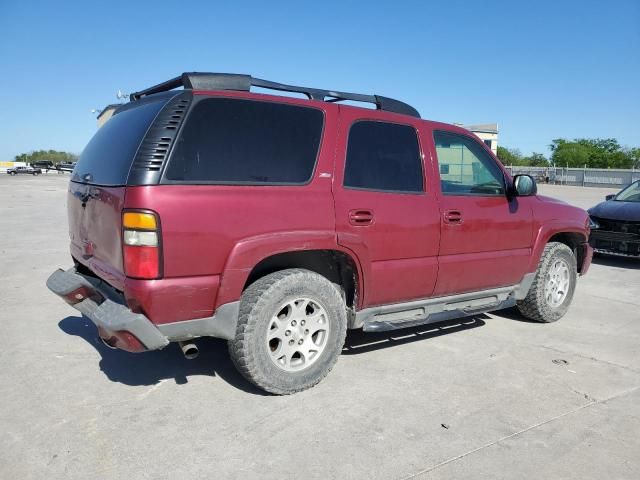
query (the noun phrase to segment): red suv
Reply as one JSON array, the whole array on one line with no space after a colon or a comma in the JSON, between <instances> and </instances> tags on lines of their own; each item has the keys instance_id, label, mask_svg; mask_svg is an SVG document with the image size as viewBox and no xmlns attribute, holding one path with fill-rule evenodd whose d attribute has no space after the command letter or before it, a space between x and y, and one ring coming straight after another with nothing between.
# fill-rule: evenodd
<instances>
[{"instance_id":1,"label":"red suv","mask_svg":"<svg viewBox=\"0 0 640 480\"><path fill-rule=\"evenodd\" d=\"M188 357L196 355L195 337L212 336L228 340L230 355L240 372L257 386L272 393L288 394L314 386L330 371L342 349L347 329L388 330L467 316L517 305L524 317L547 323L562 318L572 300L578 274L585 274L591 262L588 215L583 210L536 194L535 180L528 176L510 177L486 146L469 131L452 125L423 120L412 106L386 97L291 86L235 74L188 73L135 94L99 129L84 150L69 183L68 212L73 268L54 272L47 281L50 289L94 322L106 344L132 352L160 349L177 340ZM251 93L251 87L303 94L307 99ZM372 103L376 110L346 105L343 101Z\"/></svg>"}]
</instances>

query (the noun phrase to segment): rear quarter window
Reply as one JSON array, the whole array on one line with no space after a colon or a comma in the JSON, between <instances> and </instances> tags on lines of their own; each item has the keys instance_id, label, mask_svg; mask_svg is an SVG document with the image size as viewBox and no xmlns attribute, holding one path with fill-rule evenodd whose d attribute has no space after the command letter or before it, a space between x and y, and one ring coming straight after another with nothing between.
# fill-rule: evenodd
<instances>
[{"instance_id":1,"label":"rear quarter window","mask_svg":"<svg viewBox=\"0 0 640 480\"><path fill-rule=\"evenodd\" d=\"M96 133L89 142L81 154L73 173L73 181L109 186L121 186L126 185L129 171L140 143L154 119L167 101L166 97L155 99L120 112L111 117Z\"/></svg>"},{"instance_id":2,"label":"rear quarter window","mask_svg":"<svg viewBox=\"0 0 640 480\"><path fill-rule=\"evenodd\" d=\"M310 181L313 174L322 134L324 114L318 109L278 103L239 99L210 98L201 100L192 108L172 153L164 178L170 182L259 185L264 184L304 184Z\"/></svg>"}]
</instances>

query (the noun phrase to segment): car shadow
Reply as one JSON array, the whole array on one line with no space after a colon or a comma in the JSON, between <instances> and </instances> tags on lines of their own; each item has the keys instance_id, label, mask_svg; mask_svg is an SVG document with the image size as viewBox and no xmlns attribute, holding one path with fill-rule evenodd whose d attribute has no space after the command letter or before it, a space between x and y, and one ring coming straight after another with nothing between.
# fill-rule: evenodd
<instances>
[{"instance_id":1,"label":"car shadow","mask_svg":"<svg viewBox=\"0 0 640 480\"><path fill-rule=\"evenodd\" d=\"M342 355L349 355L365 353L381 349L394 347L417 341L420 341L458 332L480 327L486 324L485 320L491 318L484 314L474 316L413 327L382 332L365 332L362 330L352 330L348 331L346 341L342 351Z\"/></svg>"},{"instance_id":2,"label":"car shadow","mask_svg":"<svg viewBox=\"0 0 640 480\"><path fill-rule=\"evenodd\" d=\"M132 386L154 385L164 379L172 379L178 384L187 384L190 376L203 375L220 378L235 387L246 392L258 395L269 395L251 384L238 373L231 361L228 354L226 341L209 337L197 339L197 343L200 353L196 359L186 360L176 343L172 343L164 349L137 354L109 348L100 340L96 327L89 319L79 316L68 316L58 323L59 328L66 334L79 337L94 347L101 357L99 366L109 380Z\"/></svg>"},{"instance_id":3,"label":"car shadow","mask_svg":"<svg viewBox=\"0 0 640 480\"><path fill-rule=\"evenodd\" d=\"M220 378L235 387L249 393L265 396L269 394L255 387L238 373L228 355L226 341L209 337L198 338L197 343L200 353L196 359L190 360L185 359L176 343L172 343L164 349L137 354L109 348L100 339L95 325L87 318L80 316L68 316L58 323L59 328L68 335L80 337L94 348L100 355L99 367L109 380L131 386L150 386L167 379L173 379L176 384L187 384L190 376L201 375ZM359 354L402 345L484 326L488 315L482 314L475 316L384 332L364 332L360 330L349 330L341 355Z\"/></svg>"},{"instance_id":4,"label":"car shadow","mask_svg":"<svg viewBox=\"0 0 640 480\"><path fill-rule=\"evenodd\" d=\"M527 318L522 315L516 307L511 307L505 309L491 312L491 315L507 319L521 322L526 323L537 324L541 323Z\"/></svg>"},{"instance_id":5,"label":"car shadow","mask_svg":"<svg viewBox=\"0 0 640 480\"><path fill-rule=\"evenodd\" d=\"M634 269L640 270L640 257L622 257L598 253L594 255L592 262L596 264L615 268Z\"/></svg>"}]
</instances>

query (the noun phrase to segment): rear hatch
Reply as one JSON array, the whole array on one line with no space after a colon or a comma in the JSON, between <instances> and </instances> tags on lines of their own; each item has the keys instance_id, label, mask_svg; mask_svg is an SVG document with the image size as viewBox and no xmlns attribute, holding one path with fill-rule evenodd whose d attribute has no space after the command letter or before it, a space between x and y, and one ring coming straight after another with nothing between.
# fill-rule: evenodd
<instances>
[{"instance_id":1,"label":"rear hatch","mask_svg":"<svg viewBox=\"0 0 640 480\"><path fill-rule=\"evenodd\" d=\"M122 227L122 210L124 206L127 181L130 169L142 140L158 113L167 102L167 96L155 99L150 98L145 101L125 105L100 128L84 149L73 172L69 188L67 204L72 257L118 289L123 289L124 276L121 233Z\"/></svg>"}]
</instances>

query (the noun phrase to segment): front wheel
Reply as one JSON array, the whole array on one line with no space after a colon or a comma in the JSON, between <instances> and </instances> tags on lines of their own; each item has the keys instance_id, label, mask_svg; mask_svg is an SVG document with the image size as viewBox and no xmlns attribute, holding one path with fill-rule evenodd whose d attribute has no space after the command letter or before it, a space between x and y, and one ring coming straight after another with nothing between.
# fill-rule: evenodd
<instances>
[{"instance_id":1,"label":"front wheel","mask_svg":"<svg viewBox=\"0 0 640 480\"><path fill-rule=\"evenodd\" d=\"M290 394L313 387L327 375L336 362L344 343L346 332L346 308L341 294L334 284L319 274L304 269L288 269L267 275L249 286L242 295L236 337L229 342L229 350L232 361L243 376L260 388L274 394Z\"/></svg>"},{"instance_id":2,"label":"front wheel","mask_svg":"<svg viewBox=\"0 0 640 480\"><path fill-rule=\"evenodd\" d=\"M577 281L577 263L574 253L567 245L556 242L551 242L546 245L538 266L533 283L525 299L518 302L517 306L521 314L532 320L546 323L555 322L565 315L572 301Z\"/></svg>"},{"instance_id":3,"label":"front wheel","mask_svg":"<svg viewBox=\"0 0 640 480\"><path fill-rule=\"evenodd\" d=\"M15 176L16 174L16 172L10 172L11 177L12 176Z\"/></svg>"}]
</instances>

